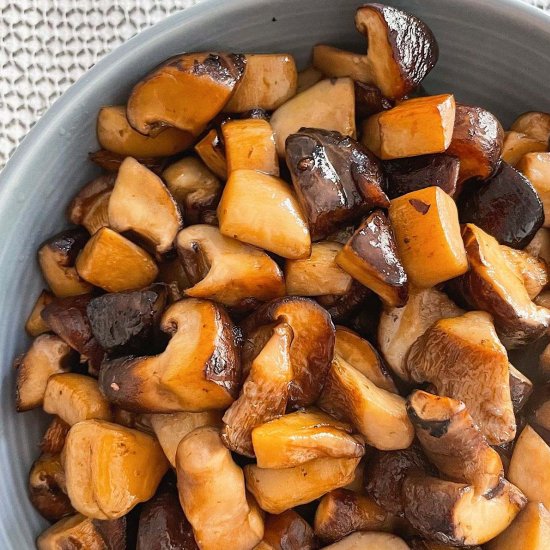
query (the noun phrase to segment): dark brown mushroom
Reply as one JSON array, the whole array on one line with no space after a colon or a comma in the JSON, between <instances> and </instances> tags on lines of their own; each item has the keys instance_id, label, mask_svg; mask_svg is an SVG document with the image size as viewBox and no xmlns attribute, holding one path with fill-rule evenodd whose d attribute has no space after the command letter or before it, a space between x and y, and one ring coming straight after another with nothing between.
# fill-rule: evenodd
<instances>
[{"instance_id":1,"label":"dark brown mushroom","mask_svg":"<svg viewBox=\"0 0 550 550\"><path fill-rule=\"evenodd\" d=\"M369 300L377 302L377 298L372 292L357 281L352 279L351 285L348 291L342 295L326 295L316 297L317 302L325 308L329 313L333 321L341 323L348 322L361 312Z\"/></svg>"},{"instance_id":2,"label":"dark brown mushroom","mask_svg":"<svg viewBox=\"0 0 550 550\"><path fill-rule=\"evenodd\" d=\"M354 82L356 110L356 115L358 119L363 119L394 106L394 102L384 97L383 96L379 88L373 85L364 83L359 81Z\"/></svg>"},{"instance_id":3,"label":"dark brown mushroom","mask_svg":"<svg viewBox=\"0 0 550 550\"><path fill-rule=\"evenodd\" d=\"M65 443L66 437L71 426L57 416L52 420L42 438L40 445L40 449L43 454L48 454L53 455L61 453Z\"/></svg>"},{"instance_id":4,"label":"dark brown mushroom","mask_svg":"<svg viewBox=\"0 0 550 550\"><path fill-rule=\"evenodd\" d=\"M281 514L275 515L268 514L265 520L264 538L254 550L316 550L318 546L313 530L307 521L303 519L300 515L293 510L287 510Z\"/></svg>"}]
</instances>

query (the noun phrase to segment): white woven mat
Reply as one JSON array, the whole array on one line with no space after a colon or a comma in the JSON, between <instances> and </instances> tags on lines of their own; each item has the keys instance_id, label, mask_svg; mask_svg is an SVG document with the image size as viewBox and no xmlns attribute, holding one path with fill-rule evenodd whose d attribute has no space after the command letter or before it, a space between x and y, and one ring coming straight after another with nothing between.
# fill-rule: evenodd
<instances>
[{"instance_id":1,"label":"white woven mat","mask_svg":"<svg viewBox=\"0 0 550 550\"><path fill-rule=\"evenodd\" d=\"M201 0L0 0L0 170L19 142L53 101L102 56L144 28L157 22L172 13L199 2ZM550 9L550 0L523 0L545 9Z\"/></svg>"}]
</instances>

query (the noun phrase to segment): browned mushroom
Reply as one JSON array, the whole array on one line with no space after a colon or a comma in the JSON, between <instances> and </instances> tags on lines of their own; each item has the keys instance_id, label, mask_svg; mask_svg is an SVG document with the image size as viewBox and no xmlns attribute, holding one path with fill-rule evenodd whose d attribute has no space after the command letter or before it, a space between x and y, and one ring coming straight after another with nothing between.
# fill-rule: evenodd
<instances>
[{"instance_id":1,"label":"browned mushroom","mask_svg":"<svg viewBox=\"0 0 550 550\"><path fill-rule=\"evenodd\" d=\"M529 399L533 391L533 384L531 380L513 366L510 363L509 368L509 379L512 403L514 408L514 413L520 411Z\"/></svg>"},{"instance_id":2,"label":"browned mushroom","mask_svg":"<svg viewBox=\"0 0 550 550\"><path fill-rule=\"evenodd\" d=\"M281 514L275 515L268 514L265 520L265 528L263 540L254 550L316 550L318 547L313 530L309 524L297 513L293 510L287 510Z\"/></svg>"},{"instance_id":3,"label":"browned mushroom","mask_svg":"<svg viewBox=\"0 0 550 550\"><path fill-rule=\"evenodd\" d=\"M548 267L546 262L540 258L534 256L523 250L518 250L502 245L501 246L501 251L509 265L523 281L526 290L530 299L535 299L547 285L549 280Z\"/></svg>"},{"instance_id":4,"label":"browned mushroom","mask_svg":"<svg viewBox=\"0 0 550 550\"><path fill-rule=\"evenodd\" d=\"M61 453L65 443L66 437L71 426L57 416L52 420L43 436L40 445L40 449L43 454L48 454L53 455Z\"/></svg>"},{"instance_id":5,"label":"browned mushroom","mask_svg":"<svg viewBox=\"0 0 550 550\"><path fill-rule=\"evenodd\" d=\"M117 154L103 149L101 149L88 155L89 160L107 172L115 176L126 156ZM143 158L135 159L155 173L160 174L164 168L166 163L166 159L162 157L157 157L153 158Z\"/></svg>"},{"instance_id":6,"label":"browned mushroom","mask_svg":"<svg viewBox=\"0 0 550 550\"><path fill-rule=\"evenodd\" d=\"M523 133L535 139L548 143L550 136L550 114L542 112L531 111L522 114L514 121L511 127L512 131Z\"/></svg>"},{"instance_id":7,"label":"browned mushroom","mask_svg":"<svg viewBox=\"0 0 550 550\"><path fill-rule=\"evenodd\" d=\"M61 548L85 548L88 550L105 550L107 547L102 536L94 525L93 520L81 514L76 514L69 517L63 518L40 534L36 542L38 550L57 550Z\"/></svg>"},{"instance_id":8,"label":"browned mushroom","mask_svg":"<svg viewBox=\"0 0 550 550\"><path fill-rule=\"evenodd\" d=\"M517 168L520 172L524 174L531 183L538 194L542 202L545 217L543 227L550 227L550 184L548 183L550 175L550 153L546 152L540 152L536 153L531 152L524 155L518 163Z\"/></svg>"},{"instance_id":9,"label":"browned mushroom","mask_svg":"<svg viewBox=\"0 0 550 550\"><path fill-rule=\"evenodd\" d=\"M224 151L223 150L217 130L213 127L195 146L195 150L196 152L208 168L210 170L218 177L224 180L227 179L227 165Z\"/></svg>"},{"instance_id":10,"label":"browned mushroom","mask_svg":"<svg viewBox=\"0 0 550 550\"><path fill-rule=\"evenodd\" d=\"M525 134L514 131L510 131L505 133L502 151L501 155L503 160L512 166L516 166L523 156L530 153L543 152L548 150L548 141L540 141Z\"/></svg>"},{"instance_id":11,"label":"browned mushroom","mask_svg":"<svg viewBox=\"0 0 550 550\"><path fill-rule=\"evenodd\" d=\"M349 535L343 539L337 542L325 547L325 550L357 550L370 548L378 550L406 550L410 549L403 539L393 534L383 532L369 531L359 531Z\"/></svg>"},{"instance_id":12,"label":"browned mushroom","mask_svg":"<svg viewBox=\"0 0 550 550\"><path fill-rule=\"evenodd\" d=\"M356 115L358 119L366 118L372 115L391 108L394 106L395 102L384 97L379 88L373 85L357 81L354 81L356 109Z\"/></svg>"},{"instance_id":13,"label":"browned mushroom","mask_svg":"<svg viewBox=\"0 0 550 550\"><path fill-rule=\"evenodd\" d=\"M192 285L185 271L182 263L178 257L168 259L159 263L158 268L159 272L157 277L157 281L166 284L168 288L168 294L171 301L179 301L184 295L184 291Z\"/></svg>"},{"instance_id":14,"label":"browned mushroom","mask_svg":"<svg viewBox=\"0 0 550 550\"><path fill-rule=\"evenodd\" d=\"M317 302L323 306L329 313L334 322L349 322L362 312L366 312L365 305L369 303L379 304L376 296L368 289L354 279L352 279L351 285L346 294L340 295L325 295L316 297ZM368 310L370 314L373 310Z\"/></svg>"}]
</instances>

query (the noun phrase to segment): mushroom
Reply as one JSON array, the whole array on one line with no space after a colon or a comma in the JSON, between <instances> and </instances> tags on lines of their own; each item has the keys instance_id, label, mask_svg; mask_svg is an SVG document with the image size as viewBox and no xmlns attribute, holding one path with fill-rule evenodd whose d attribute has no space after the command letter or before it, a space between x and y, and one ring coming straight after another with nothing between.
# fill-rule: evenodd
<instances>
[{"instance_id":1,"label":"mushroom","mask_svg":"<svg viewBox=\"0 0 550 550\"><path fill-rule=\"evenodd\" d=\"M286 161L290 171L299 202L307 218L313 241L327 237L343 224L355 221L374 207L386 208L390 202L382 189L383 177L380 165L376 158L359 143L347 135L338 132L312 128L302 128L286 138Z\"/></svg>"},{"instance_id":2,"label":"mushroom","mask_svg":"<svg viewBox=\"0 0 550 550\"><path fill-rule=\"evenodd\" d=\"M176 256L158 264L159 273L156 280L167 285L167 290L170 301L177 301L182 298L186 289L192 286L182 263L179 258Z\"/></svg>"},{"instance_id":3,"label":"mushroom","mask_svg":"<svg viewBox=\"0 0 550 550\"><path fill-rule=\"evenodd\" d=\"M521 410L529 399L533 391L533 384L530 379L510 364L509 367L509 381L512 401L515 413Z\"/></svg>"},{"instance_id":4,"label":"mushroom","mask_svg":"<svg viewBox=\"0 0 550 550\"><path fill-rule=\"evenodd\" d=\"M311 239L307 224L292 191L282 179L252 170L236 170L231 173L224 190L217 210L221 234L262 248L285 258L296 259L308 257L311 251Z\"/></svg>"},{"instance_id":5,"label":"mushroom","mask_svg":"<svg viewBox=\"0 0 550 550\"><path fill-rule=\"evenodd\" d=\"M547 182L550 177L550 153L546 152L531 152L524 155L517 164L516 168L530 181L542 202L544 213L544 227L550 227L550 184Z\"/></svg>"},{"instance_id":6,"label":"mushroom","mask_svg":"<svg viewBox=\"0 0 550 550\"><path fill-rule=\"evenodd\" d=\"M535 189L527 178L511 166L503 161L493 176L486 182L471 181L463 190L458 201L458 207L461 223L473 223L494 237L500 243L517 249L521 249L528 245L536 232L542 226L544 219L543 205Z\"/></svg>"},{"instance_id":7,"label":"mushroom","mask_svg":"<svg viewBox=\"0 0 550 550\"><path fill-rule=\"evenodd\" d=\"M404 540L397 536L389 533L372 531L359 531L349 535L343 539L337 542L325 547L325 550L360 550L370 548L378 550L409 550L409 547Z\"/></svg>"},{"instance_id":8,"label":"mushroom","mask_svg":"<svg viewBox=\"0 0 550 550\"><path fill-rule=\"evenodd\" d=\"M228 408L223 417L224 426L221 435L223 442L229 449L242 455L253 457L252 432L255 427L284 414L287 405L290 383L293 376L290 355L290 348L293 336L291 327L285 323L281 323L273 329L272 336L252 362L250 370L237 400Z\"/></svg>"},{"instance_id":9,"label":"mushroom","mask_svg":"<svg viewBox=\"0 0 550 550\"><path fill-rule=\"evenodd\" d=\"M263 540L254 550L314 550L318 548L313 530L309 524L297 513L293 510L287 510L281 514L275 515L268 514L265 520L265 528Z\"/></svg>"},{"instance_id":10,"label":"mushroom","mask_svg":"<svg viewBox=\"0 0 550 550\"><path fill-rule=\"evenodd\" d=\"M103 227L92 236L78 257L76 263L76 270L81 277L90 283L100 287L109 292L116 292L141 288L149 285L154 281L158 273L158 269L153 259L143 249L107 227Z\"/></svg>"},{"instance_id":11,"label":"mushroom","mask_svg":"<svg viewBox=\"0 0 550 550\"><path fill-rule=\"evenodd\" d=\"M182 224L181 216L175 201L159 177L130 156L121 164L109 202L108 215L110 227L119 232L129 231L140 236L153 246L158 254L166 253L171 248L176 235Z\"/></svg>"},{"instance_id":12,"label":"mushroom","mask_svg":"<svg viewBox=\"0 0 550 550\"><path fill-rule=\"evenodd\" d=\"M285 143L288 136L305 127L339 132L344 135L354 137L356 133L355 120L355 100L353 80L349 78L339 78L335 79L323 79L288 100L273 113L270 120L275 136L277 152L281 158L285 155Z\"/></svg>"},{"instance_id":13,"label":"mushroom","mask_svg":"<svg viewBox=\"0 0 550 550\"><path fill-rule=\"evenodd\" d=\"M384 97L378 87L358 81L354 81L356 109L356 115L358 119L363 119L380 112L391 108L394 106L394 102Z\"/></svg>"},{"instance_id":14,"label":"mushroom","mask_svg":"<svg viewBox=\"0 0 550 550\"><path fill-rule=\"evenodd\" d=\"M108 520L93 519L92 522L95 529L103 539L107 550L114 550L126 548L134 543L134 524L137 519L131 514L120 518Z\"/></svg>"},{"instance_id":15,"label":"mushroom","mask_svg":"<svg viewBox=\"0 0 550 550\"><path fill-rule=\"evenodd\" d=\"M545 228L540 228L535 234L533 238L530 242L524 249L524 251L535 257L538 257L550 264L550 230Z\"/></svg>"},{"instance_id":16,"label":"mushroom","mask_svg":"<svg viewBox=\"0 0 550 550\"><path fill-rule=\"evenodd\" d=\"M273 111L295 95L298 83L298 74L293 55L281 53L282 54L245 54L246 64L245 72L234 93L223 110L230 113L242 113L257 108L263 109L267 111Z\"/></svg>"},{"instance_id":17,"label":"mushroom","mask_svg":"<svg viewBox=\"0 0 550 550\"><path fill-rule=\"evenodd\" d=\"M186 157L168 166L163 172L162 176L166 183L167 187L184 215L185 222L189 225L206 222L205 220L214 215L222 192L221 184L218 178L201 160L194 157Z\"/></svg>"},{"instance_id":18,"label":"mushroom","mask_svg":"<svg viewBox=\"0 0 550 550\"><path fill-rule=\"evenodd\" d=\"M110 151L101 149L88 155L89 160L97 165L103 170L115 176L119 169L121 164L127 157L124 155L119 155ZM164 168L166 163L166 159L162 157L156 157L154 158L142 158L136 159L141 164L145 166L156 174L160 174Z\"/></svg>"},{"instance_id":19,"label":"mushroom","mask_svg":"<svg viewBox=\"0 0 550 550\"><path fill-rule=\"evenodd\" d=\"M244 374L247 375L252 362L272 335L274 326L284 322L290 326L293 336L290 346L290 361L292 373L288 403L290 410L312 405L318 397L325 382L326 375L329 370L334 348L334 326L328 313L314 301L300 297L286 297L269 302L262 306L242 322L244 342L242 356Z\"/></svg>"},{"instance_id":20,"label":"mushroom","mask_svg":"<svg viewBox=\"0 0 550 550\"><path fill-rule=\"evenodd\" d=\"M461 275L467 271L468 263L461 237L457 208L453 199L437 186L432 186L392 199L389 210L389 217L394 233L398 253L411 284L421 288L427 288Z\"/></svg>"},{"instance_id":21,"label":"mushroom","mask_svg":"<svg viewBox=\"0 0 550 550\"><path fill-rule=\"evenodd\" d=\"M296 506L314 501L329 491L345 486L353 479L355 469L361 458L319 458L294 467L275 469L263 469L254 464L245 465L244 470L247 488L254 496L262 509L272 514L278 514Z\"/></svg>"},{"instance_id":22,"label":"mushroom","mask_svg":"<svg viewBox=\"0 0 550 550\"><path fill-rule=\"evenodd\" d=\"M227 179L227 167L225 155L223 148L221 145L219 135L216 129L212 129L196 144L194 149L206 166L219 178L223 180Z\"/></svg>"},{"instance_id":23,"label":"mushroom","mask_svg":"<svg viewBox=\"0 0 550 550\"><path fill-rule=\"evenodd\" d=\"M340 243L328 241L312 243L311 254L309 258L293 260L286 260L285 267L285 273L286 291L288 295L307 296L317 296L330 295L341 296L346 294L350 291L352 283L352 277L336 264L335 259L343 247Z\"/></svg>"},{"instance_id":24,"label":"mushroom","mask_svg":"<svg viewBox=\"0 0 550 550\"><path fill-rule=\"evenodd\" d=\"M511 269L521 278L530 299L535 299L547 285L549 280L548 268L547 263L543 260L530 254L523 250L518 250L502 245L501 244L500 250Z\"/></svg>"},{"instance_id":25,"label":"mushroom","mask_svg":"<svg viewBox=\"0 0 550 550\"><path fill-rule=\"evenodd\" d=\"M515 167L525 154L538 152L544 152L548 150L548 141L540 141L525 134L514 131L510 131L505 133L502 151L501 155L503 160L510 165Z\"/></svg>"},{"instance_id":26,"label":"mushroom","mask_svg":"<svg viewBox=\"0 0 550 550\"><path fill-rule=\"evenodd\" d=\"M61 453L65 444L66 437L71 426L57 416L56 415L50 423L41 440L40 447L42 454L49 455L55 455Z\"/></svg>"},{"instance_id":27,"label":"mushroom","mask_svg":"<svg viewBox=\"0 0 550 550\"><path fill-rule=\"evenodd\" d=\"M168 413L185 411L194 412L227 408L236 396L240 379L240 366L233 325L224 309L212 302L194 299L184 299L171 305L162 316L160 329L172 336L164 352L155 356L136 357L132 356L105 361L102 366L99 378L100 388L109 401L125 409L136 412Z\"/></svg>"},{"instance_id":28,"label":"mushroom","mask_svg":"<svg viewBox=\"0 0 550 550\"><path fill-rule=\"evenodd\" d=\"M371 297L371 302L376 299L371 291L352 278L349 290L344 295L325 295L316 297L316 301L326 309L334 322L344 322L349 321L361 311L366 311L363 309ZM314 245L311 246L313 251Z\"/></svg>"},{"instance_id":29,"label":"mushroom","mask_svg":"<svg viewBox=\"0 0 550 550\"><path fill-rule=\"evenodd\" d=\"M390 307L395 306L399 307L404 306L408 298L408 281L407 274L404 269L397 249L393 232L386 215L380 210L374 210L361 224L356 231L336 257L336 263L358 281L381 297L382 301Z\"/></svg>"},{"instance_id":30,"label":"mushroom","mask_svg":"<svg viewBox=\"0 0 550 550\"><path fill-rule=\"evenodd\" d=\"M42 405L47 384L51 375L70 371L76 355L63 340L57 336L49 334L42 334L35 339L26 353L15 360L14 366L17 370L16 389L16 409L20 412L30 410Z\"/></svg>"},{"instance_id":31,"label":"mushroom","mask_svg":"<svg viewBox=\"0 0 550 550\"><path fill-rule=\"evenodd\" d=\"M384 308L381 314L378 329L378 342L380 350L391 371L404 380L410 380L406 367L406 359L410 348L417 339L434 323L440 319L460 316L465 312L454 304L446 294L434 288L420 289L411 287L407 304L403 307Z\"/></svg>"},{"instance_id":32,"label":"mushroom","mask_svg":"<svg viewBox=\"0 0 550 550\"><path fill-rule=\"evenodd\" d=\"M149 157L162 157L171 156L180 152L191 146L194 140L194 136L188 132L169 127L156 136L147 136L140 133L130 126L126 116L126 105L104 106L98 112L96 129L98 142L102 148L120 155L138 158Z\"/></svg>"},{"instance_id":33,"label":"mushroom","mask_svg":"<svg viewBox=\"0 0 550 550\"><path fill-rule=\"evenodd\" d=\"M92 291L92 286L82 278L75 267L75 261L80 251L85 245L88 238L87 232L81 229L70 229L57 234L40 245L37 255L39 264L44 278L55 295L59 297L66 297L84 294Z\"/></svg>"},{"instance_id":34,"label":"mushroom","mask_svg":"<svg viewBox=\"0 0 550 550\"><path fill-rule=\"evenodd\" d=\"M72 426L82 421L91 419L110 420L112 415L109 403L100 392L97 382L94 378L85 375L73 373L62 373L49 376L45 391L43 408L45 412L59 416L63 421Z\"/></svg>"},{"instance_id":35,"label":"mushroom","mask_svg":"<svg viewBox=\"0 0 550 550\"><path fill-rule=\"evenodd\" d=\"M297 77L297 89L296 93L300 93L310 88L318 82L324 78L322 72L312 66L309 66L304 69L298 72Z\"/></svg>"},{"instance_id":36,"label":"mushroom","mask_svg":"<svg viewBox=\"0 0 550 550\"><path fill-rule=\"evenodd\" d=\"M469 412L490 445L497 445L514 440L516 426L510 394L508 357L505 349L497 337L490 314L479 311L467 313L459 317L438 320L414 343L409 352L406 365L410 376L415 382L429 382L435 386L437 394L447 396L464 402Z\"/></svg>"},{"instance_id":37,"label":"mushroom","mask_svg":"<svg viewBox=\"0 0 550 550\"><path fill-rule=\"evenodd\" d=\"M363 456L365 449L364 445L358 438L351 435L352 427L327 415L315 409L305 409L273 419L255 427L252 431L252 443L257 462L258 468L285 468L294 467L318 458L357 458Z\"/></svg>"},{"instance_id":38,"label":"mushroom","mask_svg":"<svg viewBox=\"0 0 550 550\"><path fill-rule=\"evenodd\" d=\"M30 314L29 315L25 324L25 330L29 336L36 337L50 330L50 328L42 318L41 313L45 306L49 304L54 298L53 294L43 289L36 301Z\"/></svg>"},{"instance_id":39,"label":"mushroom","mask_svg":"<svg viewBox=\"0 0 550 550\"><path fill-rule=\"evenodd\" d=\"M107 547L105 542L94 523L92 519L80 514L76 514L62 519L41 533L36 541L37 550L57 550L61 548L85 548L88 550L105 550Z\"/></svg>"},{"instance_id":40,"label":"mushroom","mask_svg":"<svg viewBox=\"0 0 550 550\"><path fill-rule=\"evenodd\" d=\"M336 489L324 495L321 499L315 515L314 529L316 536L325 543L329 543L339 540L356 531L391 531L394 526L395 518L376 503L371 497L359 494L346 489Z\"/></svg>"},{"instance_id":41,"label":"mushroom","mask_svg":"<svg viewBox=\"0 0 550 550\"><path fill-rule=\"evenodd\" d=\"M141 502L148 500L154 495L159 483L169 466L160 446L154 437L142 432L100 420L86 420L74 425L69 432L63 454L63 463L65 470L67 491L72 504L77 511L91 518L100 519L114 519L122 517Z\"/></svg>"},{"instance_id":42,"label":"mushroom","mask_svg":"<svg viewBox=\"0 0 550 550\"><path fill-rule=\"evenodd\" d=\"M247 495L243 473L241 469L233 460L230 452L223 444L218 431L210 427L202 427L195 430L186 436L179 445L176 456L179 498L182 508L192 527L197 544L201 550L217 550L227 545L229 541L233 550L249 550L261 541L264 533L264 526L261 513L253 499Z\"/></svg>"},{"instance_id":43,"label":"mushroom","mask_svg":"<svg viewBox=\"0 0 550 550\"><path fill-rule=\"evenodd\" d=\"M283 296L285 292L285 285L281 269L266 253L252 246L221 234L218 228L207 225L195 225L186 228L179 232L176 241L176 247L184 269L192 286L184 291L190 297L211 299L227 306L239 307L245 305L252 300L261 302Z\"/></svg>"},{"instance_id":44,"label":"mushroom","mask_svg":"<svg viewBox=\"0 0 550 550\"><path fill-rule=\"evenodd\" d=\"M534 139L548 143L550 136L550 114L542 112L531 111L522 114L512 123L511 130L513 131L526 134Z\"/></svg>"},{"instance_id":45,"label":"mushroom","mask_svg":"<svg viewBox=\"0 0 550 550\"><path fill-rule=\"evenodd\" d=\"M452 197L456 192L459 170L461 163L459 159L448 154L433 154L392 160L384 162L384 170L386 181L386 192L389 198L393 199L411 192L417 191L426 187L433 186L439 187Z\"/></svg>"},{"instance_id":46,"label":"mushroom","mask_svg":"<svg viewBox=\"0 0 550 550\"><path fill-rule=\"evenodd\" d=\"M243 55L237 54L199 52L180 54L169 59L155 69L134 87L128 100L127 109L127 117L131 126L140 133L146 135L155 135L166 126L172 126L196 136L200 134L206 126L223 108L229 100L236 86L242 78L245 70L246 61Z\"/></svg>"},{"instance_id":47,"label":"mushroom","mask_svg":"<svg viewBox=\"0 0 550 550\"><path fill-rule=\"evenodd\" d=\"M315 46L313 52L313 64L326 75L331 77L348 76L358 81L376 85L387 98L400 99L416 88L435 65L439 54L437 42L429 27L422 21L411 14L393 7L381 4L373 3L358 7L355 17L356 28L368 40L368 51L365 56L324 45Z\"/></svg>"},{"instance_id":48,"label":"mushroom","mask_svg":"<svg viewBox=\"0 0 550 550\"><path fill-rule=\"evenodd\" d=\"M443 152L449 147L452 138L455 119L455 101L453 95L449 94L421 97L405 100L394 107L371 116L363 124L363 132L362 143L378 157L385 160L423 155Z\"/></svg>"},{"instance_id":49,"label":"mushroom","mask_svg":"<svg viewBox=\"0 0 550 550\"><path fill-rule=\"evenodd\" d=\"M368 444L380 450L391 450L407 448L412 442L414 434L414 429L407 416L404 399L400 396L380 388L359 371L354 368L337 354L333 360L318 402L320 408L335 417L350 422L365 438Z\"/></svg>"}]
</instances>

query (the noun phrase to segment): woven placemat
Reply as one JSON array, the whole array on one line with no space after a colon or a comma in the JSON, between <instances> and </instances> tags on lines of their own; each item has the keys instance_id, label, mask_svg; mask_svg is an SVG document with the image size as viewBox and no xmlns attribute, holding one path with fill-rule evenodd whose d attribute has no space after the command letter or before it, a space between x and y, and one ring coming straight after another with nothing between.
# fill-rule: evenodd
<instances>
[{"instance_id":1,"label":"woven placemat","mask_svg":"<svg viewBox=\"0 0 550 550\"><path fill-rule=\"evenodd\" d=\"M141 30L159 21L174 12L196 4L199 0L0 0L0 169L35 122L45 111L65 90L100 58ZM524 0L531 4L550 10L550 0Z\"/></svg>"}]
</instances>

